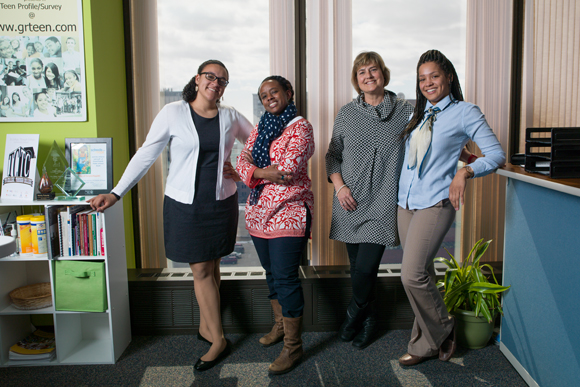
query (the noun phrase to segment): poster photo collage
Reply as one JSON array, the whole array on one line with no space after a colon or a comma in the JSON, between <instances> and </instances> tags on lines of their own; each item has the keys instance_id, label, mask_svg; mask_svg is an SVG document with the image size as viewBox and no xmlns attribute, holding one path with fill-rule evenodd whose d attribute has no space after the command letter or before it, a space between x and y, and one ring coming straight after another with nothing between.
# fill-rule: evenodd
<instances>
[{"instance_id":1,"label":"poster photo collage","mask_svg":"<svg viewBox=\"0 0 580 387\"><path fill-rule=\"evenodd\" d=\"M39 121L59 121L80 117L83 111L84 95L84 82L81 78L81 67L83 63L79 49L79 36L74 34L61 36L0 36L0 121L18 121L22 120Z\"/></svg>"}]
</instances>

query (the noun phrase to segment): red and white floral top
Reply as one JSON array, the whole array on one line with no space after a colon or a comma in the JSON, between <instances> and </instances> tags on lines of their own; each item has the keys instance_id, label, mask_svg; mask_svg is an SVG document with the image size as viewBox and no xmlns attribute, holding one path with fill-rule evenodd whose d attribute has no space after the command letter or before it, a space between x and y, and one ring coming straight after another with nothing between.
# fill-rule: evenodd
<instances>
[{"instance_id":1,"label":"red and white floral top","mask_svg":"<svg viewBox=\"0 0 580 387\"><path fill-rule=\"evenodd\" d=\"M306 204L312 215L314 198L311 189L311 181L307 173L307 165L314 152L313 126L305 119L301 117L297 117L286 126L281 136L272 142L270 146L270 155L272 164L278 164L278 170L292 171L293 177L290 184L276 184L266 180L253 178L253 174L257 167L245 161L241 155L238 157L236 168L242 180L248 187L253 188L260 184L266 184L262 191L257 204L252 206L247 201L245 216L247 229L252 236L268 239L280 237L298 237L305 236L306 222ZM258 132L257 124L245 144L245 150L252 151Z\"/></svg>"}]
</instances>

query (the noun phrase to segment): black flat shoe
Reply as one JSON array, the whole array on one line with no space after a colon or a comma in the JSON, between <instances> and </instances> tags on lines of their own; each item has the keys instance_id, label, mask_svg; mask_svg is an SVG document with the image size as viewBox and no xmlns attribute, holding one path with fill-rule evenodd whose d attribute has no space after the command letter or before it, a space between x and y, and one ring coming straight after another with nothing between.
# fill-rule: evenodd
<instances>
[{"instance_id":1,"label":"black flat shoe","mask_svg":"<svg viewBox=\"0 0 580 387\"><path fill-rule=\"evenodd\" d=\"M228 356L231 352L231 343L226 339L226 347L214 360L210 361L203 361L200 357L194 366L195 370L202 372L208 370L212 368L219 363Z\"/></svg>"},{"instance_id":2,"label":"black flat shoe","mask_svg":"<svg viewBox=\"0 0 580 387\"><path fill-rule=\"evenodd\" d=\"M212 343L200 334L199 330L197 334L197 339L200 341L207 343L211 345Z\"/></svg>"},{"instance_id":3,"label":"black flat shoe","mask_svg":"<svg viewBox=\"0 0 580 387\"><path fill-rule=\"evenodd\" d=\"M360 322L364 308L360 308L356 303L355 299L353 297L347 309L346 317L339 330L338 334L341 341L346 342L352 341L361 329Z\"/></svg>"},{"instance_id":4,"label":"black flat shoe","mask_svg":"<svg viewBox=\"0 0 580 387\"><path fill-rule=\"evenodd\" d=\"M364 308L363 313L364 318L362 322L362 328L353 340L352 345L356 348L360 350L364 349L374 342L374 340L377 333L377 322L375 304L374 300L366 304L368 305Z\"/></svg>"}]
</instances>

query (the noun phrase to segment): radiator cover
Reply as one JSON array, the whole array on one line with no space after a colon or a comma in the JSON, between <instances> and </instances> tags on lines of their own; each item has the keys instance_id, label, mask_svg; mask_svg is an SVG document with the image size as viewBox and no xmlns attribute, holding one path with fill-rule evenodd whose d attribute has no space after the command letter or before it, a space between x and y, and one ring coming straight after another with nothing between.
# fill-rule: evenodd
<instances>
[{"instance_id":1,"label":"radiator cover","mask_svg":"<svg viewBox=\"0 0 580 387\"><path fill-rule=\"evenodd\" d=\"M129 291L132 333L138 335L191 334L197 331L200 321L199 309L194 293L192 273L187 269L129 269ZM222 280L220 288L223 326L225 333L242 333L269 332L274 322L273 315L268 297L269 293L265 279L265 274L261 268L222 268ZM301 278L305 300L303 323L304 331L337 331L344 319L347 307L352 295L349 266L344 266L301 267ZM381 265L375 291L378 313L378 321L380 329L410 329L413 323L414 315L400 280L400 264ZM442 277L445 267L437 266L437 275Z\"/></svg>"}]
</instances>

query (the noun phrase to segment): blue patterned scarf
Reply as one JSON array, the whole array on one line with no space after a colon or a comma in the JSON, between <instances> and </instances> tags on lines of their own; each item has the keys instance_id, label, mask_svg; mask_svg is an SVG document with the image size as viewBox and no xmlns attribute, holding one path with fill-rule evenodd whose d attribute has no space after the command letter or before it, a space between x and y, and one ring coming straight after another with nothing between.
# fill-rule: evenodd
<instances>
[{"instance_id":1,"label":"blue patterned scarf","mask_svg":"<svg viewBox=\"0 0 580 387\"><path fill-rule=\"evenodd\" d=\"M297 109L294 102L290 102L286 108L281 114L277 116L267 112L263 114L258 125L258 135L254 144L252 152L252 156L255 165L259 168L264 168L271 165L271 160L269 152L271 142L278 138L283 132L287 124L297 116ZM265 184L260 184L251 190L249 201L249 205L256 205Z\"/></svg>"}]
</instances>

